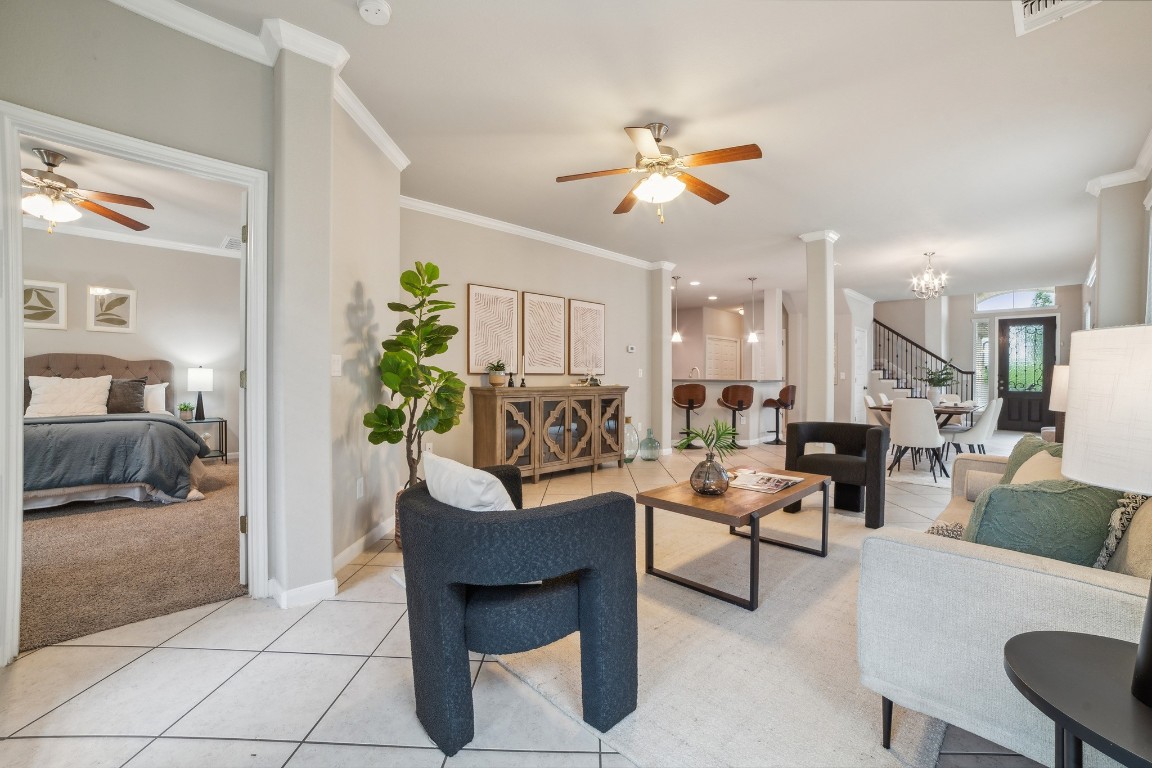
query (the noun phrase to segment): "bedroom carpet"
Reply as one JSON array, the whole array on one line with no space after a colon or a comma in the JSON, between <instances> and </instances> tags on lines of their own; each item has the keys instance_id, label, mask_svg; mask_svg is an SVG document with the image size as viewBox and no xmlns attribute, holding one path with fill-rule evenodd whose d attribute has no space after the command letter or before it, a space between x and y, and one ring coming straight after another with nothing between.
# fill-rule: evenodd
<instances>
[{"instance_id":1,"label":"bedroom carpet","mask_svg":"<svg viewBox=\"0 0 1152 768\"><path fill-rule=\"evenodd\" d=\"M202 501L167 505L151 502L115 501L104 503L75 503L54 509L27 513L24 519L24 550L20 650L25 651L122 625L245 594L247 589L239 584L238 519L238 464L207 464L207 476L201 487L207 499Z\"/></svg>"}]
</instances>

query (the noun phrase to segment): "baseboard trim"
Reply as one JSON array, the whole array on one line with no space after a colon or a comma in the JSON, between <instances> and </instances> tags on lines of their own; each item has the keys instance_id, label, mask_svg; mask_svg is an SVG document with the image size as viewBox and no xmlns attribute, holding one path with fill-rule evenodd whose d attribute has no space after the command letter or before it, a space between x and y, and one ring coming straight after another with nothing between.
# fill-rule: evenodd
<instances>
[{"instance_id":1,"label":"baseboard trim","mask_svg":"<svg viewBox=\"0 0 1152 768\"><path fill-rule=\"evenodd\" d=\"M354 559L365 551L369 546L386 537L394 530L395 516L389 516L358 540L334 557L333 570L338 571L347 565Z\"/></svg>"},{"instance_id":2,"label":"baseboard trim","mask_svg":"<svg viewBox=\"0 0 1152 768\"><path fill-rule=\"evenodd\" d=\"M286 590L274 579L269 580L269 587L270 595L281 608L289 608L317 602L336 596L338 583L336 579L332 579Z\"/></svg>"}]
</instances>

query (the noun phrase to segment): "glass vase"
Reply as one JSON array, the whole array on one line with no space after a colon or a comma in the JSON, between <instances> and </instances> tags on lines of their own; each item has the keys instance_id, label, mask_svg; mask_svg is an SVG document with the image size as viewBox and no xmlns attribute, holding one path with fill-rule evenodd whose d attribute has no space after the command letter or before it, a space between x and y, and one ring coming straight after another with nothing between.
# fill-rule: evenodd
<instances>
[{"instance_id":1,"label":"glass vase","mask_svg":"<svg viewBox=\"0 0 1152 768\"><path fill-rule=\"evenodd\" d=\"M632 463L639 452L641 442L637 428L632 423L632 418L628 415L625 419L623 442L623 459L625 463Z\"/></svg>"},{"instance_id":2,"label":"glass vase","mask_svg":"<svg viewBox=\"0 0 1152 768\"><path fill-rule=\"evenodd\" d=\"M714 454L708 452L705 459L696 466L690 477L690 484L694 491L703 495L722 495L729 489L729 476L725 468L718 462L714 461Z\"/></svg>"},{"instance_id":3,"label":"glass vase","mask_svg":"<svg viewBox=\"0 0 1152 768\"><path fill-rule=\"evenodd\" d=\"M647 437L640 442L639 447L639 455L642 460L647 461L654 461L658 460L661 450L661 444L653 435L653 431L650 427L647 431Z\"/></svg>"}]
</instances>

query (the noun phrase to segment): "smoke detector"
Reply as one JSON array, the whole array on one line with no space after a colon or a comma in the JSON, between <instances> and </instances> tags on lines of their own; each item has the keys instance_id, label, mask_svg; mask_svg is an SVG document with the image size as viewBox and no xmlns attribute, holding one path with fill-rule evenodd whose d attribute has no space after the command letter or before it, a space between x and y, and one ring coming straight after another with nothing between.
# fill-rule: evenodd
<instances>
[{"instance_id":1,"label":"smoke detector","mask_svg":"<svg viewBox=\"0 0 1152 768\"><path fill-rule=\"evenodd\" d=\"M358 0L358 7L360 15L367 23L378 26L386 25L389 21L391 16L391 7L386 0Z\"/></svg>"}]
</instances>

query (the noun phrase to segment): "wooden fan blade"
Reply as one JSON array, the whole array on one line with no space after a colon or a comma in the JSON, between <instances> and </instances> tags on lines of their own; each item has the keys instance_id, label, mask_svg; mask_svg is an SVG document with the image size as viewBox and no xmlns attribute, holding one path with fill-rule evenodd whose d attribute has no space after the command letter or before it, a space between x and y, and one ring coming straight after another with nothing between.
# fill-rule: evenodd
<instances>
[{"instance_id":1,"label":"wooden fan blade","mask_svg":"<svg viewBox=\"0 0 1152 768\"><path fill-rule=\"evenodd\" d=\"M645 127L628 127L624 129L642 156L646 158L659 158L662 153L659 146L655 140L651 131Z\"/></svg>"},{"instance_id":2,"label":"wooden fan blade","mask_svg":"<svg viewBox=\"0 0 1152 768\"><path fill-rule=\"evenodd\" d=\"M91 201L84 199L74 199L72 202L76 205L85 209L91 212L109 219L136 231L142 231L150 228L149 226Z\"/></svg>"},{"instance_id":3,"label":"wooden fan blade","mask_svg":"<svg viewBox=\"0 0 1152 768\"><path fill-rule=\"evenodd\" d=\"M681 157L680 161L684 167L696 167L707 165L762 158L761 149L755 144L748 144L739 146L702 152Z\"/></svg>"},{"instance_id":4,"label":"wooden fan blade","mask_svg":"<svg viewBox=\"0 0 1152 768\"><path fill-rule=\"evenodd\" d=\"M563 176L555 178L557 182L564 182L576 180L628 173L632 171L632 168L620 168L618 169L606 170Z\"/></svg>"},{"instance_id":5,"label":"wooden fan blade","mask_svg":"<svg viewBox=\"0 0 1152 768\"><path fill-rule=\"evenodd\" d=\"M682 172L677 176L685 185L688 191L706 200L714 205L718 204L729 198L728 194L694 176Z\"/></svg>"},{"instance_id":6,"label":"wooden fan blade","mask_svg":"<svg viewBox=\"0 0 1152 768\"><path fill-rule=\"evenodd\" d=\"M74 192L87 198L107 202L151 209L155 207L148 201L142 198L110 193L81 189L76 189Z\"/></svg>"},{"instance_id":7,"label":"wooden fan blade","mask_svg":"<svg viewBox=\"0 0 1152 768\"><path fill-rule=\"evenodd\" d=\"M633 208L638 201L638 199L633 193L636 189L645 179L642 179L632 186L628 193L612 213L616 214L627 213Z\"/></svg>"}]
</instances>

